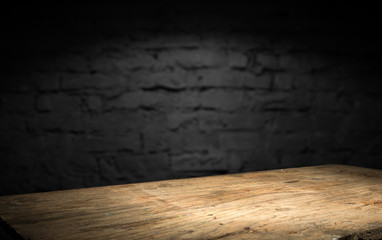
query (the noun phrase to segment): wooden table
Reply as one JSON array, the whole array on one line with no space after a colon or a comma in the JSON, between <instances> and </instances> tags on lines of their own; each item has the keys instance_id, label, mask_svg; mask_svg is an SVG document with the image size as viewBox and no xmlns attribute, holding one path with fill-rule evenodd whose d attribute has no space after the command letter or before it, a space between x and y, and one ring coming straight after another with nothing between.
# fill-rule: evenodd
<instances>
[{"instance_id":1,"label":"wooden table","mask_svg":"<svg viewBox=\"0 0 382 240\"><path fill-rule=\"evenodd\" d=\"M317 166L194 178L71 190L28 194L0 197L0 218L25 239L37 240L82 239L100 240L117 239L330 239L359 239L355 236L345 237L351 234L366 232L362 235L366 240L368 235L373 235L372 239L382 239L382 171L343 165Z\"/></svg>"}]
</instances>

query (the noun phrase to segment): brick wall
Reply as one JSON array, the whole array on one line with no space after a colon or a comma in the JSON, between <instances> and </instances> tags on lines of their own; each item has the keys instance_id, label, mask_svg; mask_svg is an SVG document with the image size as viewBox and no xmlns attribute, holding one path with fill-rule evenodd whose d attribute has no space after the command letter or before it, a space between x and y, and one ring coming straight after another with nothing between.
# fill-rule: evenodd
<instances>
[{"instance_id":1,"label":"brick wall","mask_svg":"<svg viewBox=\"0 0 382 240\"><path fill-rule=\"evenodd\" d=\"M1 73L0 124L1 194L8 194L145 181L331 163L350 164L381 169L382 92L378 42L365 21L350 21L346 14L341 17L323 8L299 8L295 6L273 6L259 5L253 8L222 6L216 9L213 5L202 7L179 6L171 8L158 4L148 9L144 5L124 6L85 6L73 9L69 6L50 8L48 12L30 13L27 6L22 7L22 17L6 29L9 36L2 45L6 62Z\"/></svg>"}]
</instances>

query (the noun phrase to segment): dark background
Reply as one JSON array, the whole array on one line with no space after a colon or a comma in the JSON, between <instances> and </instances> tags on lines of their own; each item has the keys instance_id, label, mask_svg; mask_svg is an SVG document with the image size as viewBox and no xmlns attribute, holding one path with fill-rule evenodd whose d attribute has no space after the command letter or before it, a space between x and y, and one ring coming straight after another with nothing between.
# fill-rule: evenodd
<instances>
[{"instance_id":1,"label":"dark background","mask_svg":"<svg viewBox=\"0 0 382 240\"><path fill-rule=\"evenodd\" d=\"M382 169L382 122L381 45L379 18L376 6L348 3L333 5L318 4L266 3L247 4L214 2L165 3L158 1L137 3L40 5L22 4L3 7L1 16L0 121L0 195L127 183L270 169L336 163Z\"/></svg>"}]
</instances>

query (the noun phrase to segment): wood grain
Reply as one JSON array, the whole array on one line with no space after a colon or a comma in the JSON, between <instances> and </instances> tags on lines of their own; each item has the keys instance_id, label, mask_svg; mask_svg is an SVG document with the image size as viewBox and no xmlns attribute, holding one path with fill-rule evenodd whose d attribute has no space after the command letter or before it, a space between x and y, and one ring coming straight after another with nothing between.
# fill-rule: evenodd
<instances>
[{"instance_id":1,"label":"wood grain","mask_svg":"<svg viewBox=\"0 0 382 240\"><path fill-rule=\"evenodd\" d=\"M343 165L326 165L322 166L296 168L215 176L113 186L28 194L0 197L0 217L26 239L38 240L103 239L219 239L339 239L350 234L382 227L382 171Z\"/></svg>"}]
</instances>

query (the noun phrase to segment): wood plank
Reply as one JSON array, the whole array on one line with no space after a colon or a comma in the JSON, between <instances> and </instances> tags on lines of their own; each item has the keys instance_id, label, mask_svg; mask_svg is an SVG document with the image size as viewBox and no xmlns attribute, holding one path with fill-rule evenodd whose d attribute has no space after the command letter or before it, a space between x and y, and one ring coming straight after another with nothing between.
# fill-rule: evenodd
<instances>
[{"instance_id":1,"label":"wood plank","mask_svg":"<svg viewBox=\"0 0 382 240\"><path fill-rule=\"evenodd\" d=\"M350 234L382 227L382 171L343 165L323 165L325 166L308 167L204 177L102 187L7 196L0 197L0 217L26 239L36 240L103 239L337 239Z\"/></svg>"}]
</instances>

